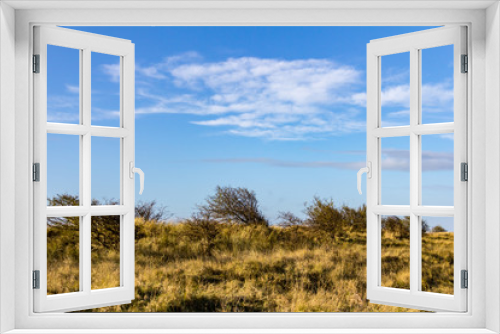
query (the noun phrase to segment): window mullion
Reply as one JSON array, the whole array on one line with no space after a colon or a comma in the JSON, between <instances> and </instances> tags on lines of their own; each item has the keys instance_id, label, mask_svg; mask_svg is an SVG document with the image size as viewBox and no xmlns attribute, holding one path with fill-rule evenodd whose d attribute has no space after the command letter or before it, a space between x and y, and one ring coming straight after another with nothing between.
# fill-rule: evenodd
<instances>
[{"instance_id":1,"label":"window mullion","mask_svg":"<svg viewBox=\"0 0 500 334\"><path fill-rule=\"evenodd\" d=\"M81 228L81 241L80 245L81 263L80 278L84 293L90 293L91 289L91 216L89 211L83 216ZM82 51L81 82L81 100L82 98L81 111L82 123L86 128L91 126L91 50L87 48ZM82 144L81 151L80 168L82 172L80 180L81 184L81 198L82 204L90 210L91 202L91 134L90 131L80 137Z\"/></svg>"},{"instance_id":2,"label":"window mullion","mask_svg":"<svg viewBox=\"0 0 500 334\"><path fill-rule=\"evenodd\" d=\"M410 51L410 126L411 130L410 135L410 205L412 209L420 204L420 158L419 154L420 148L420 137L414 131L418 124L420 92L420 77L419 50L413 47ZM412 211L410 215L410 291L415 294L420 288L420 272L419 268L420 258L420 249L419 241L420 237L419 230L419 217Z\"/></svg>"}]
</instances>

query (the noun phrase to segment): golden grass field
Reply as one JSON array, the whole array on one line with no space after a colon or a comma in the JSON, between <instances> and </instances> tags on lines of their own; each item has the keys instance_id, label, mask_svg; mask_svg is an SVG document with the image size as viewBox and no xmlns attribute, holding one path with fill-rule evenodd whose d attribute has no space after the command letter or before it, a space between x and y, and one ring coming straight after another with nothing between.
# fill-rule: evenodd
<instances>
[{"instance_id":1,"label":"golden grass field","mask_svg":"<svg viewBox=\"0 0 500 334\"><path fill-rule=\"evenodd\" d=\"M418 311L369 303L366 299L366 234L362 232L348 232L341 238L332 240L310 232L307 227L245 226L234 224L222 224L218 226L218 232L212 243L213 251L206 256L207 239L193 237L187 224L160 223L137 218L136 223L136 296L131 304L95 309L91 312L411 312ZM72 235L54 230L65 228L60 226L49 226L48 255L48 293L53 294L78 291L78 244L78 231L71 231ZM446 293L453 293L453 232L430 233L423 234L423 290ZM409 239L388 232L383 234L382 285L387 286L409 288ZM92 288L119 286L119 252L115 244L105 248L96 244L93 253Z\"/></svg>"}]
</instances>

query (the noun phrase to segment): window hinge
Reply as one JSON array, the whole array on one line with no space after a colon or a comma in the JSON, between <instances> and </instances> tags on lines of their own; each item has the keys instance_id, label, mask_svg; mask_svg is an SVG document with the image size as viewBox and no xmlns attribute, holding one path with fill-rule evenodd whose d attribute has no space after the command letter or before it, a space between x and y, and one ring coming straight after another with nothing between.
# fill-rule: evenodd
<instances>
[{"instance_id":1,"label":"window hinge","mask_svg":"<svg viewBox=\"0 0 500 334\"><path fill-rule=\"evenodd\" d=\"M468 73L468 55L462 54L461 57L461 73Z\"/></svg>"},{"instance_id":2,"label":"window hinge","mask_svg":"<svg viewBox=\"0 0 500 334\"><path fill-rule=\"evenodd\" d=\"M466 163L461 163L461 181L468 181L468 164Z\"/></svg>"},{"instance_id":3,"label":"window hinge","mask_svg":"<svg viewBox=\"0 0 500 334\"><path fill-rule=\"evenodd\" d=\"M40 180L40 164L38 163L34 163L33 166L33 181L35 182L39 182Z\"/></svg>"},{"instance_id":4,"label":"window hinge","mask_svg":"<svg viewBox=\"0 0 500 334\"><path fill-rule=\"evenodd\" d=\"M33 73L40 73L40 55L36 54L34 54L33 57Z\"/></svg>"},{"instance_id":5,"label":"window hinge","mask_svg":"<svg viewBox=\"0 0 500 334\"><path fill-rule=\"evenodd\" d=\"M468 287L468 271L466 270L461 270L461 288L463 289L467 289Z\"/></svg>"},{"instance_id":6,"label":"window hinge","mask_svg":"<svg viewBox=\"0 0 500 334\"><path fill-rule=\"evenodd\" d=\"M40 289L40 271L38 270L34 270L32 279L33 281L33 286L32 284L33 289Z\"/></svg>"}]
</instances>

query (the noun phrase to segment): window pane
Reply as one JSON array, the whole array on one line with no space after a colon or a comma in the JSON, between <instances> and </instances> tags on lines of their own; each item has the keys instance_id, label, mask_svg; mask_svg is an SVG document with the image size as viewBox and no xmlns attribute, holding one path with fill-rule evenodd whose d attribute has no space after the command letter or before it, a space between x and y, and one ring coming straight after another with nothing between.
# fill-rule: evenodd
<instances>
[{"instance_id":1,"label":"window pane","mask_svg":"<svg viewBox=\"0 0 500 334\"><path fill-rule=\"evenodd\" d=\"M57 46L47 45L47 122L79 124L80 120L79 96L80 92L79 83L80 79L80 50Z\"/></svg>"},{"instance_id":2,"label":"window pane","mask_svg":"<svg viewBox=\"0 0 500 334\"><path fill-rule=\"evenodd\" d=\"M92 254L92 274L91 283L92 289L99 289L116 287L120 287L120 230L121 216L93 216L91 219L91 232L92 236L91 240Z\"/></svg>"},{"instance_id":3,"label":"window pane","mask_svg":"<svg viewBox=\"0 0 500 334\"><path fill-rule=\"evenodd\" d=\"M79 163L80 156L79 153L79 136L73 135L51 134L47 134L47 206L75 206L79 205L80 168Z\"/></svg>"},{"instance_id":4,"label":"window pane","mask_svg":"<svg viewBox=\"0 0 500 334\"><path fill-rule=\"evenodd\" d=\"M422 291L450 294L453 294L454 284L454 221L452 217L422 217Z\"/></svg>"},{"instance_id":5,"label":"window pane","mask_svg":"<svg viewBox=\"0 0 500 334\"><path fill-rule=\"evenodd\" d=\"M120 204L120 175L121 171L120 156L120 138L92 137L91 143L92 185L92 205L116 205Z\"/></svg>"},{"instance_id":6,"label":"window pane","mask_svg":"<svg viewBox=\"0 0 500 334\"><path fill-rule=\"evenodd\" d=\"M47 295L75 292L79 292L79 273L80 262L79 239L80 217L57 217L57 218L47 218Z\"/></svg>"},{"instance_id":7,"label":"window pane","mask_svg":"<svg viewBox=\"0 0 500 334\"><path fill-rule=\"evenodd\" d=\"M390 138L381 138L381 201L383 205L410 205L410 195L409 188L410 184L409 151L410 144L409 137L390 137Z\"/></svg>"},{"instance_id":8,"label":"window pane","mask_svg":"<svg viewBox=\"0 0 500 334\"><path fill-rule=\"evenodd\" d=\"M425 135L421 136L422 153L422 205L443 206L454 206L454 134L440 134L438 135Z\"/></svg>"},{"instance_id":9,"label":"window pane","mask_svg":"<svg viewBox=\"0 0 500 334\"><path fill-rule=\"evenodd\" d=\"M454 122L454 117L453 107L454 101L454 62L453 64L454 49L453 45L444 46L421 50L421 64L422 88L421 92L422 114L422 123Z\"/></svg>"},{"instance_id":10,"label":"window pane","mask_svg":"<svg viewBox=\"0 0 500 334\"><path fill-rule=\"evenodd\" d=\"M92 89L91 104L92 108L91 115L91 125L120 127L120 123L120 57L118 56L110 55L94 52L93 51L91 56L92 70L92 76L91 81Z\"/></svg>"},{"instance_id":11,"label":"window pane","mask_svg":"<svg viewBox=\"0 0 500 334\"><path fill-rule=\"evenodd\" d=\"M381 216L381 286L404 289L410 289L410 217L400 216Z\"/></svg>"},{"instance_id":12,"label":"window pane","mask_svg":"<svg viewBox=\"0 0 500 334\"><path fill-rule=\"evenodd\" d=\"M409 70L410 56L408 51L403 53L381 56L381 121L383 127L396 126L410 125L410 111L409 113L410 97Z\"/></svg>"}]
</instances>

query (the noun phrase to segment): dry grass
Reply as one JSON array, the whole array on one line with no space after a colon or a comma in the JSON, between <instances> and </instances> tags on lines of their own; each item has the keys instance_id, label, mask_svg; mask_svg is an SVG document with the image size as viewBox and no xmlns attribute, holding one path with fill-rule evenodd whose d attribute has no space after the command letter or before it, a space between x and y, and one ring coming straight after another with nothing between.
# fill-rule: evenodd
<instances>
[{"instance_id":1,"label":"dry grass","mask_svg":"<svg viewBox=\"0 0 500 334\"><path fill-rule=\"evenodd\" d=\"M136 298L131 304L95 309L91 312L411 312L415 310L372 304L366 300L366 234L359 232L351 232L345 237L334 242L312 233L305 228L296 229L275 227L227 225L221 226L215 243L213 254L203 257L203 240L188 238L185 224L162 224L136 219ZM453 286L453 233L427 233L423 239L424 285L426 291L451 293ZM408 278L409 250L408 240L384 235L384 275L387 279L384 285L403 287ZM69 256L57 261L49 261L49 290L53 293L66 293L69 287L78 287L78 266L74 261L75 257ZM102 251L94 257L93 279L99 287L116 286L119 269L114 251L107 253Z\"/></svg>"}]
</instances>

